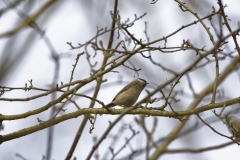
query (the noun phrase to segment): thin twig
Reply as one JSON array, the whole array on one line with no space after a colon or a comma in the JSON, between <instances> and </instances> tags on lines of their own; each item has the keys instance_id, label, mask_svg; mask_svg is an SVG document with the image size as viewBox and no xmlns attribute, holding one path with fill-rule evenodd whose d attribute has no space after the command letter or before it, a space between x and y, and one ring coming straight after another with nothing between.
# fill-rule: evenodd
<instances>
[{"instance_id":1,"label":"thin twig","mask_svg":"<svg viewBox=\"0 0 240 160\"><path fill-rule=\"evenodd\" d=\"M231 140L239 145L240 145L240 144L231 137L225 135L220 133L220 132L217 131L207 123L198 115L200 114L196 114L199 119L207 126L212 130L219 135L227 138Z\"/></svg>"}]
</instances>

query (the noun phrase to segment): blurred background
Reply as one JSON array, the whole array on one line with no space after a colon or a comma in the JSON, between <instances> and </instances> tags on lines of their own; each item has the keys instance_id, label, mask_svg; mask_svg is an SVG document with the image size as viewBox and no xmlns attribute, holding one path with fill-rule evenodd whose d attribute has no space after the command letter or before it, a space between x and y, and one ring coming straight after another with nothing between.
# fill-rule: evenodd
<instances>
[{"instance_id":1,"label":"blurred background","mask_svg":"<svg viewBox=\"0 0 240 160\"><path fill-rule=\"evenodd\" d=\"M73 49L66 43L70 41L74 47L84 43L96 35L97 29L111 26L111 17L110 13L113 9L114 1L108 0L89 1L69 0L63 0L55 1L44 9L34 21L38 27L27 26L15 32L10 32L18 28L27 17L36 13L49 1L43 0L20 0L14 1L0 0L0 86L25 88L25 84L30 85L29 80L31 80L34 87L50 89L57 84L69 82L73 65L75 61L77 54L83 52L85 48ZM183 26L196 20L193 15L180 9L176 2L159 0L155 5L146 0L120 0L118 8L122 23L128 19L133 20L135 15L140 16L147 13L144 17L138 20L130 29L131 33L136 37L146 40L144 31L147 22L147 30L150 41L158 39L170 34ZM146 89L150 91L172 77L172 75L153 64L148 60L143 59L140 55L134 55L130 60L137 69L141 69L138 75L125 67L121 66L116 69L119 73L110 72L103 77L108 82L103 84L97 98L106 104L110 102L121 88L137 77L145 79L150 83ZM0 145L0 159L42 159L46 156L49 145L49 133L48 128L23 137L5 142ZM134 118L139 116L126 115L114 128L98 149L99 159L110 159L111 155L109 148L114 136L122 132L121 136L114 147L117 151L125 142L125 138L130 136L129 123L134 130L141 132L130 141L132 147L127 146L115 159L125 159L131 152L131 147L136 150L144 149L146 142L146 135L139 126L134 122ZM191 116L183 129L184 133L169 145L169 149L184 148L199 148L217 145L228 142L229 139L219 136L200 122L196 116ZM50 159L64 159L72 143L83 117L81 116L75 119L68 120L56 125L52 129L52 141ZM167 47L181 46L183 40L188 40L193 46L210 50L213 46L202 25L198 23L185 29L168 39ZM88 122L76 149L73 155L80 159L85 159L93 145L93 137L99 138L108 126L117 116L109 115L98 116L92 135L89 133L90 123ZM235 159L240 156L239 147L234 144L223 148L195 154L185 153L167 153L162 156L161 160L174 159L182 160L189 159L201 160L206 159L216 160ZM196 51L182 51L174 53L162 53L154 50L152 57L155 61L179 73L196 59ZM0 113L4 115L11 115L23 113L39 108L62 94L53 94L30 101L16 102L0 101ZM14 121L4 121L1 136L38 124L37 117L46 122L51 116L51 109L38 115ZM196 93L200 92L215 79L215 62L189 74ZM227 100L239 96L240 81L240 74L238 69L219 86L217 101ZM173 105L175 110L184 110L194 99L185 76L175 90L182 94L176 95L180 101ZM179 120L165 117L157 117L158 123L153 139L158 142L165 138ZM184 0L191 9L198 13L200 17L206 16L212 12L212 7L218 10L217 1L199 0ZM228 5L225 11L231 21L228 22L234 30L238 28L240 1L234 0L222 1ZM231 136L224 124L210 111L202 113L202 117L221 133ZM90 76L90 67L84 55L79 60L73 79L80 80ZM33 90L25 91L20 89L5 93L1 97L10 98L27 98L42 92ZM88 51L93 55L90 59L92 64L97 63L95 68L99 68L104 55L99 52L93 58L94 52L90 46ZM95 81L81 88L78 92L92 97L95 85ZM234 52L220 63L220 73L238 53ZM207 19L205 22L214 34L214 25L219 32L219 17L215 16L212 21L213 27ZM89 107L90 99L75 97L76 101L81 108ZM73 104L69 103L61 114L71 113L77 110ZM231 53L234 49L233 41L231 39L225 49L225 53ZM233 110L238 115L239 104L226 108L226 113ZM153 125L153 117L145 117L146 125L151 129ZM107 46L109 34L107 33L100 37L104 46ZM123 34L118 38L116 33L113 46L125 38ZM151 105L155 107L161 106L165 102L162 100ZM211 96L205 98L201 105L209 104ZM135 159L145 159L145 154L138 154ZM144 90L139 98L139 100L148 94ZM165 46L162 41L153 46ZM223 34L227 35L228 31L223 27ZM97 102L94 108L101 108ZM131 43L128 47L132 48L135 44ZM169 92L170 86L163 91ZM159 97L160 93L154 96ZM126 65L130 65L127 61Z\"/></svg>"}]
</instances>

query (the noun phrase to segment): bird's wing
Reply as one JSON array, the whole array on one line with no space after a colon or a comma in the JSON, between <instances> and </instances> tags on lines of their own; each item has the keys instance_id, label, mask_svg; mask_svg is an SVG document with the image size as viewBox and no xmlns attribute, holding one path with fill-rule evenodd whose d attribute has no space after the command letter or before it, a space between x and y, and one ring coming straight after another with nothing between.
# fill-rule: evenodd
<instances>
[{"instance_id":1,"label":"bird's wing","mask_svg":"<svg viewBox=\"0 0 240 160\"><path fill-rule=\"evenodd\" d=\"M117 96L123 92L129 89L129 87L127 87L131 84L128 84L128 85L123 88L123 89L119 91L112 101L114 101Z\"/></svg>"}]
</instances>

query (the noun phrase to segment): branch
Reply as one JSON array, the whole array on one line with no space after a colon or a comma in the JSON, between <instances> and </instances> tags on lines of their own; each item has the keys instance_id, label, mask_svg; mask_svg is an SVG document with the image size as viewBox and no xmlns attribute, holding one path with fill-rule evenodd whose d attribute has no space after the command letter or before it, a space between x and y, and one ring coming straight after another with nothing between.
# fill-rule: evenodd
<instances>
[{"instance_id":1,"label":"branch","mask_svg":"<svg viewBox=\"0 0 240 160\"><path fill-rule=\"evenodd\" d=\"M188 148L178 149L169 149L164 152L167 153L188 153L186 152L193 153L198 153L208 151L219 149L223 149L221 148L226 147L230 145L234 144L234 142L228 142L223 144L210 147L203 148L197 149Z\"/></svg>"},{"instance_id":2,"label":"branch","mask_svg":"<svg viewBox=\"0 0 240 160\"><path fill-rule=\"evenodd\" d=\"M22 29L27 26L34 22L34 20L35 20L48 8L56 2L59 2L55 0L50 0L48 1L37 11L31 16L28 18L26 18L26 20L20 24L20 25L13 29L4 33L0 34L0 38L6 37L14 34Z\"/></svg>"}]
</instances>

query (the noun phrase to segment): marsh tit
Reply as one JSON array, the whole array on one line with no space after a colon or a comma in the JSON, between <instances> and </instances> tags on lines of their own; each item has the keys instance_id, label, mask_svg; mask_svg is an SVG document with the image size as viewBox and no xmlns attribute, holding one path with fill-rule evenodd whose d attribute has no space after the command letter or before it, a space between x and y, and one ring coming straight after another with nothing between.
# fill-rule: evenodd
<instances>
[{"instance_id":1,"label":"marsh tit","mask_svg":"<svg viewBox=\"0 0 240 160\"><path fill-rule=\"evenodd\" d=\"M228 128L229 130L233 135L234 136L237 138L235 140L239 142L240 140L240 119L237 118L237 117L231 116L233 117L228 118Z\"/></svg>"},{"instance_id":2,"label":"marsh tit","mask_svg":"<svg viewBox=\"0 0 240 160\"><path fill-rule=\"evenodd\" d=\"M134 79L131 83L126 86L120 91L117 94L112 101L112 102L105 106L108 107L113 107L117 105L119 106L126 107L131 107L137 100L140 94L145 87L148 83L143 79L140 78Z\"/></svg>"}]
</instances>

